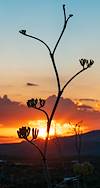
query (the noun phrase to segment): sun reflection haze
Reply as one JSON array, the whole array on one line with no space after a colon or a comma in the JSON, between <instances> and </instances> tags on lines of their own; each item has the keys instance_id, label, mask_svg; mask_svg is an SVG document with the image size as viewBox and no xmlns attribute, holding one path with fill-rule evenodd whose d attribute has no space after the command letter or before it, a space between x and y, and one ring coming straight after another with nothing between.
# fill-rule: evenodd
<instances>
[{"instance_id":1,"label":"sun reflection haze","mask_svg":"<svg viewBox=\"0 0 100 188\"><path fill-rule=\"evenodd\" d=\"M54 120L53 119L50 129L50 138L53 137L58 136L62 136L62 137L66 136L70 136L74 134L73 128L75 125L71 123L72 124L68 123L61 123L57 122ZM28 124L28 126L32 127L31 128L35 127L33 128L38 128L39 130L39 132L38 137L41 138L45 139L46 137L46 131L47 129L46 124L46 120L37 120L35 121L30 121ZM85 130L84 130L82 125L82 129L83 131L81 132L85 132Z\"/></svg>"}]
</instances>

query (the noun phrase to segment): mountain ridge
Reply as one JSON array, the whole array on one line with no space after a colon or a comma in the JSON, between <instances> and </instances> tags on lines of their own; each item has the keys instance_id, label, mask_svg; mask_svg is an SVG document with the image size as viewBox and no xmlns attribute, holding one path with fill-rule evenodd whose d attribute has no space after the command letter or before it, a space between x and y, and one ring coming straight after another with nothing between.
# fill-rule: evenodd
<instances>
[{"instance_id":1,"label":"mountain ridge","mask_svg":"<svg viewBox=\"0 0 100 188\"><path fill-rule=\"evenodd\" d=\"M32 145L31 145L25 141L23 141L19 143L4 144L0 144L0 158L2 158L2 156L6 156L14 158L21 158L25 159L25 158L29 159L34 158L39 156L39 154L37 150L35 148L33 149ZM77 153L75 147L75 136L69 136L67 137L58 137L54 139L50 139L49 141L48 148L48 156L55 156L59 155L58 152L59 151L61 151L64 157L68 156L77 155ZM99 151L100 145L100 130L95 130L93 131L92 131L82 134L82 144L81 155L83 156L87 155L96 156L100 156L100 149ZM44 140L38 139L37 138L36 145L37 143L42 150L44 145Z\"/></svg>"}]
</instances>

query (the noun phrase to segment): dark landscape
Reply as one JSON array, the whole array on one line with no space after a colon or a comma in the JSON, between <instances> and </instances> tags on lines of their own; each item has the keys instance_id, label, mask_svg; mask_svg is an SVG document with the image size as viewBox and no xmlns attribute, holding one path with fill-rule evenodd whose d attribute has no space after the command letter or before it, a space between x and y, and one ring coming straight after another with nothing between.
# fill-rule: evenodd
<instances>
[{"instance_id":1,"label":"dark landscape","mask_svg":"<svg viewBox=\"0 0 100 188\"><path fill-rule=\"evenodd\" d=\"M38 188L47 187L44 176L41 158L38 153L32 146L27 143L23 141L21 143L9 144L1 144L0 147L0 188L13 188L22 187L29 188L34 187ZM64 177L69 177L74 176L72 168L73 164L77 162L77 154L75 150L75 136L69 136L71 137L58 138L49 140L48 149L48 157L49 169L53 185L59 184L62 180L63 182ZM81 158L81 162L87 161L91 163L93 165L94 171L93 169L93 174L90 176L86 177L86 185L84 185L88 188L100 188L100 130L96 130L98 131L93 131L82 135L82 141ZM37 140L37 144L39 144L42 149L44 141L42 140ZM67 183L65 187L73 187L73 183ZM79 186L84 188L84 186L81 182L83 181L80 178L80 184Z\"/></svg>"}]
</instances>

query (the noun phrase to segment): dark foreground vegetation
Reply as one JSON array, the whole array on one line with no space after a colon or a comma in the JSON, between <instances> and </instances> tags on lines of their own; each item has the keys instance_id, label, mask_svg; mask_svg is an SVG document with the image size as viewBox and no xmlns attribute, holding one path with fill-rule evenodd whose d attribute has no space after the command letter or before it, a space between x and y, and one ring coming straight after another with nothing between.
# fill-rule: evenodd
<instances>
[{"instance_id":1,"label":"dark foreground vegetation","mask_svg":"<svg viewBox=\"0 0 100 188\"><path fill-rule=\"evenodd\" d=\"M5 158L5 160L1 161L0 162L0 188L16 188L20 187L27 188L45 188L47 187L44 176L43 169L41 163L40 159L39 161L38 159L33 162L34 161L30 161L24 160L26 161L18 160L19 159L14 160ZM74 157L68 157L61 160L61 158L52 158L49 160L49 164L50 168L49 169L53 185L54 185L55 188L55 185L58 184L63 181L64 177L69 177L74 176L72 168L74 161L75 163L76 158ZM88 176L84 179L80 177L79 180L79 187L77 188L100 188L100 158L95 156L96 157L92 157L89 156L82 158L82 161L88 161L94 166L94 170L92 175ZM69 188L76 188L77 186L77 184L69 181L64 187Z\"/></svg>"}]
</instances>

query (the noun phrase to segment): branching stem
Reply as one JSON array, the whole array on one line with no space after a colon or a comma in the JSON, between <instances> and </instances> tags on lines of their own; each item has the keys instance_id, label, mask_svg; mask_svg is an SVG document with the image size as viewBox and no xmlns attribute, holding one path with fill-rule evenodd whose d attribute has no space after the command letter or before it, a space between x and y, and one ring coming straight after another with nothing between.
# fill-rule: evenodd
<instances>
[{"instance_id":1,"label":"branching stem","mask_svg":"<svg viewBox=\"0 0 100 188\"><path fill-rule=\"evenodd\" d=\"M58 39L53 51L53 56L55 52L60 41L66 28L68 21L73 15L69 15L67 19L66 20L66 16L65 5L63 5L64 19L64 23L62 31Z\"/></svg>"},{"instance_id":2,"label":"branching stem","mask_svg":"<svg viewBox=\"0 0 100 188\"><path fill-rule=\"evenodd\" d=\"M27 137L26 140L28 142L36 148L39 152L42 158L43 162L47 161L46 160L46 159L42 151L35 143L35 142L30 141Z\"/></svg>"},{"instance_id":3,"label":"branching stem","mask_svg":"<svg viewBox=\"0 0 100 188\"><path fill-rule=\"evenodd\" d=\"M87 67L82 69L69 79L65 85L63 87L61 92L63 93L64 90L71 81L81 73L87 69L89 68Z\"/></svg>"},{"instance_id":4,"label":"branching stem","mask_svg":"<svg viewBox=\"0 0 100 188\"><path fill-rule=\"evenodd\" d=\"M53 53L50 53L50 55L52 62L55 73L57 81L58 89L58 94L60 91L60 81L58 72L56 66L55 62L54 55Z\"/></svg>"},{"instance_id":5,"label":"branching stem","mask_svg":"<svg viewBox=\"0 0 100 188\"><path fill-rule=\"evenodd\" d=\"M44 110L40 108L37 107L33 108L44 113L46 117L47 121L48 123L49 121L49 117L48 113Z\"/></svg>"},{"instance_id":6,"label":"branching stem","mask_svg":"<svg viewBox=\"0 0 100 188\"><path fill-rule=\"evenodd\" d=\"M27 138L25 140L36 148L39 152L42 158L43 163L44 165L43 164L44 168L44 171L47 183L48 187L48 188L52 188L52 186L49 174L47 161L46 157L42 151L36 144L37 143L35 143L31 141Z\"/></svg>"},{"instance_id":7,"label":"branching stem","mask_svg":"<svg viewBox=\"0 0 100 188\"><path fill-rule=\"evenodd\" d=\"M65 89L73 79L79 75L81 73L90 67L93 63L91 60L89 64L87 65L89 66L84 67L83 64L84 62L82 58L80 62L83 67L83 68L69 79L61 89L61 84L58 72L56 65L54 56L55 54L55 52L58 46L63 35L66 28L67 24L69 20L69 19L74 15L70 14L67 19L66 16L66 14L65 5L63 5L64 20L64 24L59 37L54 47L53 51L51 51L50 47L42 40L36 37L26 34L26 30L22 30L19 32L26 36L34 39L40 42L48 49L51 61L53 65L54 70L57 82L58 90L58 91L55 103L51 112L50 117L48 114L45 110L38 107L33 107L36 109L44 113L46 117L47 121L47 135L45 141L44 150L42 151L35 143L31 141L26 138L27 142L28 142L34 146L35 146L35 148L39 151L43 161L46 174L47 174L47 178L48 188L52 188L51 182L49 176L47 161L47 149L49 136L50 128L52 121L52 120L54 116L61 97ZM85 63L87 63L86 61ZM81 141L80 142L81 144Z\"/></svg>"},{"instance_id":8,"label":"branching stem","mask_svg":"<svg viewBox=\"0 0 100 188\"><path fill-rule=\"evenodd\" d=\"M63 87L61 91L58 93L55 104L54 105L53 109L50 116L48 128L47 137L46 138L44 151L45 157L46 155L48 142L49 134L51 123L53 118L58 105L60 98L62 95L65 89L71 81L81 73L87 69L89 69L87 68L89 67L85 68L76 73L75 75L71 77Z\"/></svg>"},{"instance_id":9,"label":"branching stem","mask_svg":"<svg viewBox=\"0 0 100 188\"><path fill-rule=\"evenodd\" d=\"M37 40L46 46L50 53L51 51L48 45L42 40L38 38L31 35L29 35L25 33L26 34L22 34L26 36L34 39Z\"/></svg>"}]
</instances>

